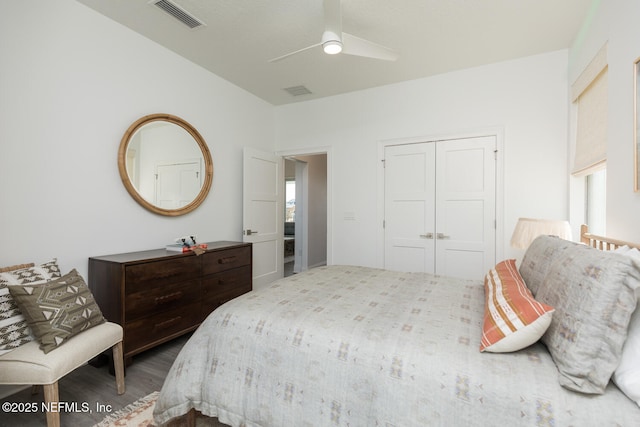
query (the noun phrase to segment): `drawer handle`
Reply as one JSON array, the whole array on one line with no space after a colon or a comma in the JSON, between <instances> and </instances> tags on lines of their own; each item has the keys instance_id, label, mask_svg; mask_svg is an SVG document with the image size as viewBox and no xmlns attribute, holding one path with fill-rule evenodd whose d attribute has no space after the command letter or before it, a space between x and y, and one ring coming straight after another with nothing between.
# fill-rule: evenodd
<instances>
[{"instance_id":1,"label":"drawer handle","mask_svg":"<svg viewBox=\"0 0 640 427\"><path fill-rule=\"evenodd\" d=\"M158 305L163 304L180 299L183 295L182 291L178 291L176 292L158 297L155 298L155 304Z\"/></svg>"},{"instance_id":2,"label":"drawer handle","mask_svg":"<svg viewBox=\"0 0 640 427\"><path fill-rule=\"evenodd\" d=\"M182 318L181 316L177 316L177 317L158 323L154 325L154 329L165 328L172 326L177 323L179 323Z\"/></svg>"},{"instance_id":3,"label":"drawer handle","mask_svg":"<svg viewBox=\"0 0 640 427\"><path fill-rule=\"evenodd\" d=\"M230 257L220 258L218 259L218 263L220 264L224 264L233 262L235 261L237 257L235 256L228 256Z\"/></svg>"}]
</instances>

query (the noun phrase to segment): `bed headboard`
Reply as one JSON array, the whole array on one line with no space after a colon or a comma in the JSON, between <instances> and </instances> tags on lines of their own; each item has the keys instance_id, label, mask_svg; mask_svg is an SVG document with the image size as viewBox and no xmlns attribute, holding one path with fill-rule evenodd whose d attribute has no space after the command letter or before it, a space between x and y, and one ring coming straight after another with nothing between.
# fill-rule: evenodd
<instances>
[{"instance_id":1,"label":"bed headboard","mask_svg":"<svg viewBox=\"0 0 640 427\"><path fill-rule=\"evenodd\" d=\"M581 225L580 234L580 241L585 244L601 250L614 250L619 247L623 246L627 246L640 249L640 244L633 243L602 236L595 235L588 232L588 225Z\"/></svg>"}]
</instances>

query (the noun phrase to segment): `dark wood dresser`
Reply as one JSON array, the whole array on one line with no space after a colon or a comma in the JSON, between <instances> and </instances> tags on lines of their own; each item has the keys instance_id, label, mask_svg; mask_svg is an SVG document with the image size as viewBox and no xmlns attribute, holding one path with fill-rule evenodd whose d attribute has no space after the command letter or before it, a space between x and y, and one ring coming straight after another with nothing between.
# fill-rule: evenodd
<instances>
[{"instance_id":1,"label":"dark wood dresser","mask_svg":"<svg viewBox=\"0 0 640 427\"><path fill-rule=\"evenodd\" d=\"M217 307L234 298L252 290L252 247L250 243L220 241L207 243L208 247L204 254L172 252L162 249L94 257L89 258L88 280L90 288L105 318L124 327L124 357L129 364L134 355L193 330Z\"/></svg>"}]
</instances>

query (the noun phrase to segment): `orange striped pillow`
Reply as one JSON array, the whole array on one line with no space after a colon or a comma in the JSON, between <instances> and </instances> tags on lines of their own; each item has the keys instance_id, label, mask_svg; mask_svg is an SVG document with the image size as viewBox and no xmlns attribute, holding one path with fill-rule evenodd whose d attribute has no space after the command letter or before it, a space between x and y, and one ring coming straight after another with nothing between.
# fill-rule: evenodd
<instances>
[{"instance_id":1,"label":"orange striped pillow","mask_svg":"<svg viewBox=\"0 0 640 427\"><path fill-rule=\"evenodd\" d=\"M536 301L527 287L516 267L515 260L509 259L498 264L485 276L485 311L480 351L497 352L510 352L522 349L538 341L550 325L554 308Z\"/></svg>"}]
</instances>

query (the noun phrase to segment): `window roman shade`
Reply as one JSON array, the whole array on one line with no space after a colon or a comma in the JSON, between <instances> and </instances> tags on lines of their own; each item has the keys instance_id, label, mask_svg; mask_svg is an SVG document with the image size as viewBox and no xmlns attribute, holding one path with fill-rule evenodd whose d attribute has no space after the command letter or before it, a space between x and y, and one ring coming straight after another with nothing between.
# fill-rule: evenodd
<instances>
[{"instance_id":1,"label":"window roman shade","mask_svg":"<svg viewBox=\"0 0 640 427\"><path fill-rule=\"evenodd\" d=\"M577 175L585 175L604 168L606 163L607 136L608 130L608 81L607 44L596 55L572 86L572 100L577 106L577 123L575 156L572 174Z\"/></svg>"}]
</instances>

